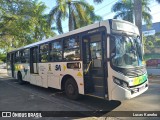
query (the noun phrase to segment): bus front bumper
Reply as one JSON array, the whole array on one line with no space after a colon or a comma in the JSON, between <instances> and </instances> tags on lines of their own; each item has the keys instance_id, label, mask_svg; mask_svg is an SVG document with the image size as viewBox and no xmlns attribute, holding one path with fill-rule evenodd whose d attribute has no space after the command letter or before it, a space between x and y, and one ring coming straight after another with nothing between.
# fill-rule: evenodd
<instances>
[{"instance_id":1,"label":"bus front bumper","mask_svg":"<svg viewBox=\"0 0 160 120\"><path fill-rule=\"evenodd\" d=\"M112 91L112 96L111 100L116 100L123 101L124 100L133 98L145 92L148 88L148 79L146 82L141 85L131 88L127 89L120 86L116 85Z\"/></svg>"}]
</instances>

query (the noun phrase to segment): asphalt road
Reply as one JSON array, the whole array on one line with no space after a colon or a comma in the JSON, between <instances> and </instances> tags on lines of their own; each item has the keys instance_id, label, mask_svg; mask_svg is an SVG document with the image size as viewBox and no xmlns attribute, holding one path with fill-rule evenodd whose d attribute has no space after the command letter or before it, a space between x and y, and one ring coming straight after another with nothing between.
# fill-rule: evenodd
<instances>
[{"instance_id":1,"label":"asphalt road","mask_svg":"<svg viewBox=\"0 0 160 120\"><path fill-rule=\"evenodd\" d=\"M137 111L144 111L141 113L146 113L144 112L149 111L151 113L156 113L154 114L158 113L160 116L160 77L155 77L157 78L149 78L149 89L144 93L139 96L132 99L121 102L121 104L112 111L136 111L132 113L133 115L133 113L137 113ZM138 120L136 119L145 120L160 120L160 117L134 117L130 118L126 117L118 117L119 119L128 120Z\"/></svg>"},{"instance_id":2,"label":"asphalt road","mask_svg":"<svg viewBox=\"0 0 160 120\"><path fill-rule=\"evenodd\" d=\"M92 97L86 96L84 96L80 99L76 101L71 100L66 98L66 97L63 92L60 91L55 89L50 89L52 88L47 89L36 86L29 84L19 85L15 79L10 78L5 75L0 74L0 111L62 111L64 112L71 111L66 114L68 114L73 115L74 111L79 111L74 114L78 114L82 117L76 117L64 116L54 117L55 120L56 119L66 119L64 120L71 119L85 119L90 120L101 119L105 120L110 119L108 120L127 119L135 119L133 120L141 119L145 119L143 120L150 119L160 119L160 118L154 117L135 117L131 118L125 117L104 117L107 116L110 110L111 111L154 111L152 112L160 111L160 78L158 78L150 79L149 90L147 91L143 94L135 98L121 102L119 101L108 101ZM93 116L98 113L95 111L104 111L102 115L103 117L93 117ZM38 118L41 119L52 120L53 118L45 118L41 117L43 118ZM90 111L88 112L83 112L85 111ZM15 120L18 118L14 118ZM87 117L90 116L92 117ZM0 120L2 119L1 117Z\"/></svg>"},{"instance_id":3,"label":"asphalt road","mask_svg":"<svg viewBox=\"0 0 160 120\"><path fill-rule=\"evenodd\" d=\"M67 98L66 97L64 93L58 90L54 89L51 88L47 89L29 84L19 85L17 81L13 79L6 77L1 77L0 80L0 111L65 111L71 111L66 114L70 114L69 116L73 114L72 111L77 111L80 116L81 117L74 117L75 120L76 119L82 118L87 119L93 119L92 115L96 115L96 111L110 111L116 108L121 103L118 101L111 101L111 102L104 100L91 97L87 96L84 96L80 99L76 101L71 100ZM64 116L61 119L73 119L73 118ZM58 117L59 120L60 118L61 116ZM88 118L88 116L92 117ZM46 119L48 120L48 118L44 118Z\"/></svg>"}]
</instances>

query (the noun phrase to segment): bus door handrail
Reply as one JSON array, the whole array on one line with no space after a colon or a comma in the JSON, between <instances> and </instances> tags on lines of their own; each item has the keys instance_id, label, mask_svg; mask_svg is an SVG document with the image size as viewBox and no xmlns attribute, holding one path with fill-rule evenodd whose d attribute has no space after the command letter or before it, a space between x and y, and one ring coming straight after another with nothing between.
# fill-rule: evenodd
<instances>
[{"instance_id":1,"label":"bus door handrail","mask_svg":"<svg viewBox=\"0 0 160 120\"><path fill-rule=\"evenodd\" d=\"M93 61L92 59L89 63L87 68L84 72L86 75L88 73L90 66Z\"/></svg>"}]
</instances>

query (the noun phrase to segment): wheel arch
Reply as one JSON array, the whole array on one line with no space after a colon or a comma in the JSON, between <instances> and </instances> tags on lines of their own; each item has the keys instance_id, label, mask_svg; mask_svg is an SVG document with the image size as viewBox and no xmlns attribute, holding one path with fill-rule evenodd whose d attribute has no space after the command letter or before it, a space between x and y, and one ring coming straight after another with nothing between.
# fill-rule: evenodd
<instances>
[{"instance_id":1,"label":"wheel arch","mask_svg":"<svg viewBox=\"0 0 160 120\"><path fill-rule=\"evenodd\" d=\"M77 85L78 88L78 85L75 79L72 75L67 74L64 76L63 77L61 81L61 90L64 90L65 88L65 82L68 80L66 79L72 78L75 82ZM79 91L79 88L78 89Z\"/></svg>"}]
</instances>

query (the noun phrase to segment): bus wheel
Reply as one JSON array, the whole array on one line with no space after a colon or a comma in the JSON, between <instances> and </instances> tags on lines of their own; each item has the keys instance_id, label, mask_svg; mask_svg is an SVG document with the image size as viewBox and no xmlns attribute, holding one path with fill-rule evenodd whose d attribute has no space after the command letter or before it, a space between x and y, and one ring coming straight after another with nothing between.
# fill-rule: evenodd
<instances>
[{"instance_id":1,"label":"bus wheel","mask_svg":"<svg viewBox=\"0 0 160 120\"><path fill-rule=\"evenodd\" d=\"M22 75L19 71L18 73L18 83L20 84L24 84L24 81L22 79Z\"/></svg>"},{"instance_id":2,"label":"bus wheel","mask_svg":"<svg viewBox=\"0 0 160 120\"><path fill-rule=\"evenodd\" d=\"M68 81L65 82L65 90L66 96L70 99L71 99L75 100L79 98L79 96L78 87L75 81L73 80L75 79L70 78L66 80Z\"/></svg>"}]
</instances>

